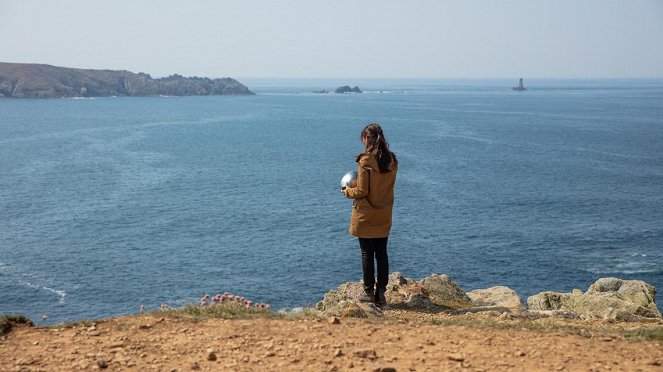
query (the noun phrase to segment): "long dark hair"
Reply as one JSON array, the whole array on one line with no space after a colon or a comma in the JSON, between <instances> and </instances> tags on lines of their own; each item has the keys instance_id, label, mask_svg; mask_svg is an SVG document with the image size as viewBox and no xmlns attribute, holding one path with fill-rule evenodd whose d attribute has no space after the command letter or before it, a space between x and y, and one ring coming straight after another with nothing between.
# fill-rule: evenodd
<instances>
[{"instance_id":1,"label":"long dark hair","mask_svg":"<svg viewBox=\"0 0 663 372\"><path fill-rule=\"evenodd\" d=\"M395 154L389 150L389 146L382 129L380 125L376 123L367 124L361 132L360 137L362 140L366 137L367 141L365 152L368 153L373 153L377 155L379 168L380 172L386 172L390 171L390 167L392 160L397 165L398 163Z\"/></svg>"}]
</instances>

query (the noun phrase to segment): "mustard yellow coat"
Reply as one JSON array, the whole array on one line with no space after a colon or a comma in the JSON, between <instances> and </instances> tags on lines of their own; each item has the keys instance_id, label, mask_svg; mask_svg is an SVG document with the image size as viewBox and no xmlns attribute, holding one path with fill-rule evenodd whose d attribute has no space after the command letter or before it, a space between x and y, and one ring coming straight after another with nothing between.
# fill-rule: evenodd
<instances>
[{"instance_id":1,"label":"mustard yellow coat","mask_svg":"<svg viewBox=\"0 0 663 372\"><path fill-rule=\"evenodd\" d=\"M344 195L353 200L352 212L349 233L354 236L362 238L379 238L389 236L392 224L392 210L394 199L394 188L397 171L397 165L393 160L388 172L380 173L376 154L365 153L358 156L358 175L356 187L344 189Z\"/></svg>"}]
</instances>

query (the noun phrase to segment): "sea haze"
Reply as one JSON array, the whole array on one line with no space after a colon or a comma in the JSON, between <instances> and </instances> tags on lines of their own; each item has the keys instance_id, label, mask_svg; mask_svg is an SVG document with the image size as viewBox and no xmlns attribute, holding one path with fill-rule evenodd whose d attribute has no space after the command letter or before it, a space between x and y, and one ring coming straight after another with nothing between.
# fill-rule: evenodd
<instances>
[{"instance_id":1,"label":"sea haze","mask_svg":"<svg viewBox=\"0 0 663 372\"><path fill-rule=\"evenodd\" d=\"M362 149L358 133L367 122L379 121L400 161L392 235L389 241L390 269L418 279L432 273L447 273L466 290L504 284L516 290L523 299L540 291L584 289L599 277L642 279L663 290L663 80L618 81L525 80L526 92L511 91L515 81L369 80L241 80L258 96L163 97L35 100L0 99L0 313L22 313L39 322L47 314L49 323L138 312L140 305L152 310L162 304L177 306L195 302L206 293L229 291L280 309L314 305L327 290L361 277L359 243L347 234L351 205L339 192L340 177L356 167L355 157ZM365 94L312 94L312 90L329 89L358 84Z\"/></svg>"}]
</instances>

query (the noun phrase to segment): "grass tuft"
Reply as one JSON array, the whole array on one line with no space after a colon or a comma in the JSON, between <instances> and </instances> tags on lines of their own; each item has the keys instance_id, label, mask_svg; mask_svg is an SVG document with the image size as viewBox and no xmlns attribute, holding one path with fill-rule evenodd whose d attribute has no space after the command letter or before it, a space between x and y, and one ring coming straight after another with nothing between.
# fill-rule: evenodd
<instances>
[{"instance_id":1,"label":"grass tuft","mask_svg":"<svg viewBox=\"0 0 663 372\"><path fill-rule=\"evenodd\" d=\"M659 328L645 328L626 331L624 335L627 339L642 340L642 339L647 340L654 340L663 341L663 327Z\"/></svg>"},{"instance_id":2,"label":"grass tuft","mask_svg":"<svg viewBox=\"0 0 663 372\"><path fill-rule=\"evenodd\" d=\"M21 315L15 315L8 314L0 316L0 336L9 333L14 325L18 324L22 324L30 326L34 325L30 319L25 316Z\"/></svg>"},{"instance_id":3,"label":"grass tuft","mask_svg":"<svg viewBox=\"0 0 663 372\"><path fill-rule=\"evenodd\" d=\"M273 317L277 315L270 310L248 309L243 305L232 303L227 303L223 304L219 304L203 306L192 304L179 308L166 308L154 312L178 318L187 318L193 320L197 320L211 318L238 319L244 319L260 317Z\"/></svg>"},{"instance_id":4,"label":"grass tuft","mask_svg":"<svg viewBox=\"0 0 663 372\"><path fill-rule=\"evenodd\" d=\"M95 320L79 320L68 322L59 323L51 326L49 327L58 328L64 328L87 327L91 327L92 325L96 325L104 322L104 319L99 319Z\"/></svg>"}]
</instances>

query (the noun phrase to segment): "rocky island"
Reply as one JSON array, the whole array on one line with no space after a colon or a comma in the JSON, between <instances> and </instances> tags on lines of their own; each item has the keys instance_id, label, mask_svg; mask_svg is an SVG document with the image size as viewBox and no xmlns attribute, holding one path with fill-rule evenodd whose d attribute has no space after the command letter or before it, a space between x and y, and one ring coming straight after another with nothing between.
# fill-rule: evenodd
<instances>
[{"instance_id":1,"label":"rocky island","mask_svg":"<svg viewBox=\"0 0 663 372\"><path fill-rule=\"evenodd\" d=\"M69 68L40 64L0 63L0 98L55 98L121 96L156 96L160 95L181 96L208 95L254 95L248 88L236 80L229 78L185 77L176 74L156 79L145 73L135 73L124 70L102 70Z\"/></svg>"},{"instance_id":2,"label":"rocky island","mask_svg":"<svg viewBox=\"0 0 663 372\"><path fill-rule=\"evenodd\" d=\"M335 93L343 94L344 93L363 93L358 86L356 86L353 88L347 85L339 87L335 90Z\"/></svg>"}]
</instances>

